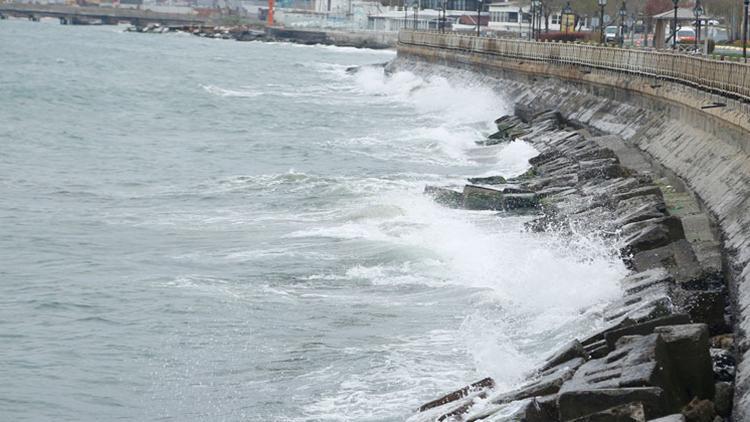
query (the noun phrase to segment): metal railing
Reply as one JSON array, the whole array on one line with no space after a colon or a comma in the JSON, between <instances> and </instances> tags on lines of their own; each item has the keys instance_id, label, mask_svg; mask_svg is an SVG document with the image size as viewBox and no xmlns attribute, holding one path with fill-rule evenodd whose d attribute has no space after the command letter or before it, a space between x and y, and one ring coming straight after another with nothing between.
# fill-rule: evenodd
<instances>
[{"instance_id":1,"label":"metal railing","mask_svg":"<svg viewBox=\"0 0 750 422\"><path fill-rule=\"evenodd\" d=\"M399 34L399 44L430 47L479 53L507 58L573 65L627 73L662 80L672 81L731 98L750 101L750 66L743 63L717 60L662 51L628 49L571 43L529 41L514 39L475 37L476 36L402 30Z\"/></svg>"}]
</instances>

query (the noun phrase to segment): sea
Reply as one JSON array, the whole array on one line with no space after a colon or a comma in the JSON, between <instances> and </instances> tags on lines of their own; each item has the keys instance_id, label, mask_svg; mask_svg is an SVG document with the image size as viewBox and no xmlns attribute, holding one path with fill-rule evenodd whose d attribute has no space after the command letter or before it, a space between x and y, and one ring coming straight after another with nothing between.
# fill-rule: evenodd
<instances>
[{"instance_id":1,"label":"sea","mask_svg":"<svg viewBox=\"0 0 750 422\"><path fill-rule=\"evenodd\" d=\"M493 121L514 108L500 81L478 74L444 68L417 72L404 65L388 74L381 65L396 58L396 51L206 39L184 34L125 33L123 26L64 26L52 21L0 20L0 421L403 421L413 417L420 404L487 376L494 377L499 389L512 389L556 348L601 326L601 310L620 295L618 280L627 272L610 247L587 232L565 236L523 230L533 216L448 209L422 194L426 185L462 187L467 177L523 174L537 150L522 140L486 148L476 145L493 131Z\"/></svg>"}]
</instances>

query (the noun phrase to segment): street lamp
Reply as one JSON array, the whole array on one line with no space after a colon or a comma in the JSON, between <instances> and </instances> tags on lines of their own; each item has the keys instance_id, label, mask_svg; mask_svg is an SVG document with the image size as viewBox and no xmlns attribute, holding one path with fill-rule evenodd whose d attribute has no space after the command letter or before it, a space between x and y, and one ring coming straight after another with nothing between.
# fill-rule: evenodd
<instances>
[{"instance_id":1,"label":"street lamp","mask_svg":"<svg viewBox=\"0 0 750 422\"><path fill-rule=\"evenodd\" d=\"M447 4L447 0L443 0L442 3L442 19L441 32L445 34L445 28L447 19L446 18Z\"/></svg>"},{"instance_id":2,"label":"street lamp","mask_svg":"<svg viewBox=\"0 0 750 422\"><path fill-rule=\"evenodd\" d=\"M476 20L477 26L477 37L481 37L480 28L481 12L483 0L478 0L477 3L477 22Z\"/></svg>"},{"instance_id":3,"label":"street lamp","mask_svg":"<svg viewBox=\"0 0 750 422\"><path fill-rule=\"evenodd\" d=\"M532 30L534 37L534 41L538 41L539 34L541 33L541 22L542 12L541 7L542 5L541 0L532 0L532 6L534 10L534 15L535 25Z\"/></svg>"},{"instance_id":4,"label":"street lamp","mask_svg":"<svg viewBox=\"0 0 750 422\"><path fill-rule=\"evenodd\" d=\"M744 17L743 22L744 20L743 31L743 54L744 62L747 63L747 50L748 28L748 9L750 5L750 0L744 0Z\"/></svg>"},{"instance_id":5,"label":"street lamp","mask_svg":"<svg viewBox=\"0 0 750 422\"><path fill-rule=\"evenodd\" d=\"M534 3L532 0L531 4L529 12L530 12L529 30L528 35L529 42L532 38L533 29L535 24L535 10Z\"/></svg>"},{"instance_id":6,"label":"street lamp","mask_svg":"<svg viewBox=\"0 0 750 422\"><path fill-rule=\"evenodd\" d=\"M675 51L677 48L676 44L677 42L677 30L678 8L678 4L679 0L672 0L674 5L674 15L672 25L672 47ZM750 1L750 0L746 0L746 1Z\"/></svg>"},{"instance_id":7,"label":"street lamp","mask_svg":"<svg viewBox=\"0 0 750 422\"><path fill-rule=\"evenodd\" d=\"M414 2L413 5L413 12L414 10L413 17L413 22L414 30L417 30L418 28L418 11L419 7L417 2Z\"/></svg>"},{"instance_id":8,"label":"street lamp","mask_svg":"<svg viewBox=\"0 0 750 422\"><path fill-rule=\"evenodd\" d=\"M696 53L698 50L700 34L701 24L700 18L704 12L703 8L699 0L697 0L693 9L693 13L695 17L696 21L696 34L694 42L695 49Z\"/></svg>"},{"instance_id":9,"label":"street lamp","mask_svg":"<svg viewBox=\"0 0 750 422\"><path fill-rule=\"evenodd\" d=\"M625 0L623 0L622 4L618 12L620 17L621 22L620 23L620 47L622 47L624 43L624 20L627 14L627 12Z\"/></svg>"},{"instance_id":10,"label":"street lamp","mask_svg":"<svg viewBox=\"0 0 750 422\"><path fill-rule=\"evenodd\" d=\"M404 26L403 24L404 29L407 28L408 22L408 14L407 16L408 10L408 6L407 1L409 0L404 0L403 4L404 12Z\"/></svg>"},{"instance_id":11,"label":"street lamp","mask_svg":"<svg viewBox=\"0 0 750 422\"><path fill-rule=\"evenodd\" d=\"M607 4L607 0L598 0L598 4L600 7L600 43L603 44L605 43L605 37L604 16L604 8Z\"/></svg>"}]
</instances>

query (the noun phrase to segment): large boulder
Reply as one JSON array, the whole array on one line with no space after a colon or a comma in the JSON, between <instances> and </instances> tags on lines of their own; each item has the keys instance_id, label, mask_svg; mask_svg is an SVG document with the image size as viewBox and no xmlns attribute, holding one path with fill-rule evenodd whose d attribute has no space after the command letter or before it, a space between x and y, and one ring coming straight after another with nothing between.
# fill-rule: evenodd
<instances>
[{"instance_id":1,"label":"large boulder","mask_svg":"<svg viewBox=\"0 0 750 422\"><path fill-rule=\"evenodd\" d=\"M418 411L423 412L429 409L445 405L445 404L457 401L466 397L471 396L495 387L495 383L493 379L488 377L457 390L439 398L429 402L419 407Z\"/></svg>"},{"instance_id":2,"label":"large boulder","mask_svg":"<svg viewBox=\"0 0 750 422\"><path fill-rule=\"evenodd\" d=\"M713 397L713 376L708 348L708 330L705 324L670 325L654 327L644 324L631 329L647 331L653 330L653 334L620 336L615 342L614 350L604 357L590 360L580 367L573 377L564 383L560 390L558 403L560 418L564 422L632 402L643 402L646 417L650 419L677 412L694 397L709 399ZM603 336L616 337L623 332L610 331ZM637 399L629 395L637 393L641 395ZM647 390L629 391L638 388Z\"/></svg>"},{"instance_id":3,"label":"large boulder","mask_svg":"<svg viewBox=\"0 0 750 422\"><path fill-rule=\"evenodd\" d=\"M538 197L533 193L505 193L504 191L475 185L465 185L463 192L463 207L472 210L510 210L529 209L537 207L539 203Z\"/></svg>"},{"instance_id":4,"label":"large boulder","mask_svg":"<svg viewBox=\"0 0 750 422\"><path fill-rule=\"evenodd\" d=\"M627 388L610 388L566 391L560 394L558 401L559 421L564 422L572 421L616 407L633 403L638 403L642 406L645 418L653 418L665 415L667 412L665 408L664 393L661 388L649 387L631 387Z\"/></svg>"},{"instance_id":5,"label":"large boulder","mask_svg":"<svg viewBox=\"0 0 750 422\"><path fill-rule=\"evenodd\" d=\"M622 255L627 258L633 257L639 253L669 245L671 243L685 238L684 230L678 218L670 216L656 219L635 222L622 227L623 233L625 236L621 250ZM641 271L665 265L661 264L642 267L632 266L637 271Z\"/></svg>"},{"instance_id":6,"label":"large boulder","mask_svg":"<svg viewBox=\"0 0 750 422\"><path fill-rule=\"evenodd\" d=\"M426 186L424 190L424 194L431 196L435 201L445 206L453 208L460 208L463 204L464 197L462 193L450 189L432 186Z\"/></svg>"},{"instance_id":7,"label":"large boulder","mask_svg":"<svg viewBox=\"0 0 750 422\"><path fill-rule=\"evenodd\" d=\"M713 399L714 389L712 362L709 350L709 332L706 324L685 324L656 327L653 331L665 341L672 366L676 371L676 377L680 388L679 395L689 400L695 397L702 399Z\"/></svg>"},{"instance_id":8,"label":"large boulder","mask_svg":"<svg viewBox=\"0 0 750 422\"><path fill-rule=\"evenodd\" d=\"M471 184L484 185L501 185L506 183L506 179L502 176L490 176L486 177L479 177L469 178L468 180Z\"/></svg>"}]
</instances>

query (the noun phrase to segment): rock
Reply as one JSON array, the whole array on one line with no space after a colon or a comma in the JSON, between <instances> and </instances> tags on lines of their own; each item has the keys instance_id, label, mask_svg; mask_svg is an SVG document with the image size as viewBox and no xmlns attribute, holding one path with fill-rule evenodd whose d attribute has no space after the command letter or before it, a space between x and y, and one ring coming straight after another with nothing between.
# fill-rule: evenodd
<instances>
[{"instance_id":1,"label":"rock","mask_svg":"<svg viewBox=\"0 0 750 422\"><path fill-rule=\"evenodd\" d=\"M495 384L493 379L488 377L446 395L423 405L419 407L419 411L423 412L429 409L445 405L445 404L459 400L474 393L494 388Z\"/></svg>"},{"instance_id":2,"label":"rock","mask_svg":"<svg viewBox=\"0 0 750 422\"><path fill-rule=\"evenodd\" d=\"M642 271L660 266L667 267L661 261L660 255L656 255L657 260L648 260L644 255L637 261L635 256L641 252L647 251L669 245L675 241L684 239L684 232L678 218L675 222L672 217L665 217L664 219L650 220L645 221L649 223L645 227L624 239L623 246L621 249L621 253L624 257L633 256L633 262L639 262L644 263L640 266L632 265L636 271ZM647 265L645 264L652 261L653 265ZM640 224L641 222L630 224Z\"/></svg>"},{"instance_id":3,"label":"rock","mask_svg":"<svg viewBox=\"0 0 750 422\"><path fill-rule=\"evenodd\" d=\"M504 194L534 194L534 192L524 188L514 185L506 185L502 190L503 195Z\"/></svg>"},{"instance_id":4,"label":"rock","mask_svg":"<svg viewBox=\"0 0 750 422\"><path fill-rule=\"evenodd\" d=\"M736 361L732 354L727 350L724 349L710 348L710 354L712 362L712 367L714 378L720 381L732 382L734 380L736 369Z\"/></svg>"},{"instance_id":5,"label":"rock","mask_svg":"<svg viewBox=\"0 0 750 422\"><path fill-rule=\"evenodd\" d=\"M658 334L666 343L671 363L676 373L676 378L679 383L680 391L676 392L682 397L688 399L695 397L702 399L712 399L714 395L714 386L711 356L709 352L708 327L704 324L686 324L680 325L661 326L654 329L654 333Z\"/></svg>"},{"instance_id":6,"label":"rock","mask_svg":"<svg viewBox=\"0 0 750 422\"><path fill-rule=\"evenodd\" d=\"M460 208L463 204L464 197L462 193L454 191L450 189L432 186L425 186L424 193L431 196L435 201L445 206L453 208Z\"/></svg>"},{"instance_id":7,"label":"rock","mask_svg":"<svg viewBox=\"0 0 750 422\"><path fill-rule=\"evenodd\" d=\"M582 161L604 159L616 159L617 155L611 149L607 148L603 148L592 144L591 146L585 149L578 151L572 155L576 161Z\"/></svg>"},{"instance_id":8,"label":"rock","mask_svg":"<svg viewBox=\"0 0 750 422\"><path fill-rule=\"evenodd\" d=\"M659 414L649 413L649 406L644 402L648 419L676 412L693 397L708 398L713 397L713 377L710 357L708 353L708 330L705 324L679 325L659 326L653 329L653 334L622 336L617 339L613 351L603 358L590 360L580 367L573 377L564 383L560 390L560 400L559 404L561 415L571 419L630 402L635 400L618 401L586 413L578 413L577 407L571 409L563 407L563 397L570 392L594 392L602 389L606 390L648 386L658 388L661 392L659 396ZM603 333L604 337L613 335L613 331ZM642 330L649 326L640 326ZM583 406L581 402L574 406Z\"/></svg>"},{"instance_id":9,"label":"rock","mask_svg":"<svg viewBox=\"0 0 750 422\"><path fill-rule=\"evenodd\" d=\"M574 422L646 422L644 407L642 403L638 402L634 402L632 403L628 403L589 415L574 419Z\"/></svg>"},{"instance_id":10,"label":"rock","mask_svg":"<svg viewBox=\"0 0 750 422\"><path fill-rule=\"evenodd\" d=\"M575 358L581 358L585 359L588 357L581 343L576 338L565 345L551 356L546 359L544 364L540 369L540 371L545 371L556 366Z\"/></svg>"},{"instance_id":11,"label":"rock","mask_svg":"<svg viewBox=\"0 0 750 422\"><path fill-rule=\"evenodd\" d=\"M581 162L582 168L578 173L578 180L583 181L594 179L610 179L628 176L628 171L618 164L612 163L604 164L597 166L583 167L583 162Z\"/></svg>"},{"instance_id":12,"label":"rock","mask_svg":"<svg viewBox=\"0 0 750 422\"><path fill-rule=\"evenodd\" d=\"M537 377L523 384L516 389L509 392L501 393L489 399L492 404L499 405L538 396L545 396L555 394L559 391L562 385L573 376L577 369L581 367L585 362L583 358L573 358L545 371L540 373Z\"/></svg>"},{"instance_id":13,"label":"rock","mask_svg":"<svg viewBox=\"0 0 750 422\"><path fill-rule=\"evenodd\" d=\"M671 288L669 284L664 283L655 285L643 290L636 294L626 294L623 298L608 305L604 310L604 319L608 322L612 322L623 319L637 323L651 320L655 318L663 317L674 313L675 308L671 296Z\"/></svg>"},{"instance_id":14,"label":"rock","mask_svg":"<svg viewBox=\"0 0 750 422\"><path fill-rule=\"evenodd\" d=\"M464 418L465 422L474 422L484 420L501 411L503 412L503 420L508 420L530 422L548 422L556 420L555 396L545 396L545 397L533 398L525 400L520 407L513 409L508 409L509 405L505 404L500 406L490 406L477 413L468 413ZM553 413L550 413L549 402L553 405ZM512 414L508 414L508 410L512 411ZM551 401L546 397L551 397ZM540 402L542 399L544 403Z\"/></svg>"},{"instance_id":15,"label":"rock","mask_svg":"<svg viewBox=\"0 0 750 422\"><path fill-rule=\"evenodd\" d=\"M623 226L629 224L646 220L659 219L657 218L665 217L665 207L660 209L661 204L655 203L646 203L633 207L622 207L627 201L621 201L616 212L616 219L615 223L619 226Z\"/></svg>"},{"instance_id":16,"label":"rock","mask_svg":"<svg viewBox=\"0 0 750 422\"><path fill-rule=\"evenodd\" d=\"M660 388L648 387L635 387L631 388L614 388L572 391L561 393L558 399L559 417L562 422L572 421L582 417L604 411L611 408L632 403L641 403L645 418L654 418L667 414L663 400L663 392Z\"/></svg>"},{"instance_id":17,"label":"rock","mask_svg":"<svg viewBox=\"0 0 750 422\"><path fill-rule=\"evenodd\" d=\"M464 208L474 210L513 210L533 208L538 206L539 202L537 196L532 193L506 194L499 190L473 185L465 185L463 193L463 204Z\"/></svg>"},{"instance_id":18,"label":"rock","mask_svg":"<svg viewBox=\"0 0 750 422\"><path fill-rule=\"evenodd\" d=\"M641 195L619 200L617 204L617 210L626 210L630 208L637 208L644 205L651 205L659 211L663 213L667 212L667 207L662 196L655 194L650 194L646 195Z\"/></svg>"},{"instance_id":19,"label":"rock","mask_svg":"<svg viewBox=\"0 0 750 422\"><path fill-rule=\"evenodd\" d=\"M703 272L690 244L686 239L678 239L677 241L636 253L632 257L629 261L630 266L637 271L645 271L657 268L663 268L671 275L676 284L683 284L700 277ZM675 235L679 236L679 232Z\"/></svg>"},{"instance_id":20,"label":"rock","mask_svg":"<svg viewBox=\"0 0 750 422\"><path fill-rule=\"evenodd\" d=\"M689 314L693 322L699 322L707 324L711 333L723 332L728 331L730 327L725 318L725 308L727 307L726 296L723 289L710 289L706 290L690 290L681 292L679 300L679 307Z\"/></svg>"},{"instance_id":21,"label":"rock","mask_svg":"<svg viewBox=\"0 0 750 422\"><path fill-rule=\"evenodd\" d=\"M501 176L491 176L489 177L484 177L468 178L468 181L472 184L498 185L506 183L506 179Z\"/></svg>"},{"instance_id":22,"label":"rock","mask_svg":"<svg viewBox=\"0 0 750 422\"><path fill-rule=\"evenodd\" d=\"M501 210L503 207L503 195L501 191L494 189L471 185L465 185L463 192L463 207L472 210Z\"/></svg>"},{"instance_id":23,"label":"rock","mask_svg":"<svg viewBox=\"0 0 750 422\"><path fill-rule=\"evenodd\" d=\"M665 410L676 410L688 400L679 394L678 387L674 385L674 376L672 372L665 342L656 333L645 336L627 336L619 339L613 352L603 358L591 360L585 363L570 380L564 383L560 391L561 399L566 392L577 391L590 391L649 386L659 388L661 392L659 399L663 404ZM574 416L579 417L632 401L632 400L616 402L587 413L579 413ZM663 413L659 415L647 415L651 417L660 416L667 413ZM560 412L564 410L561 401Z\"/></svg>"},{"instance_id":24,"label":"rock","mask_svg":"<svg viewBox=\"0 0 750 422\"><path fill-rule=\"evenodd\" d=\"M534 400L540 410L539 416L544 416L545 419L540 419L546 422L557 420L558 416L558 412L557 401L558 397L556 394L536 397L535 396Z\"/></svg>"},{"instance_id":25,"label":"rock","mask_svg":"<svg viewBox=\"0 0 750 422\"><path fill-rule=\"evenodd\" d=\"M710 341L712 348L719 348L729 350L734 346L734 334L722 334L711 337Z\"/></svg>"},{"instance_id":26,"label":"rock","mask_svg":"<svg viewBox=\"0 0 750 422\"><path fill-rule=\"evenodd\" d=\"M655 268L632 274L626 277L621 281L621 285L626 295L633 295L645 289L658 285L672 286L674 282L669 273L662 267Z\"/></svg>"},{"instance_id":27,"label":"rock","mask_svg":"<svg viewBox=\"0 0 750 422\"><path fill-rule=\"evenodd\" d=\"M538 197L532 193L516 193L514 194L503 194L503 203L502 208L505 210L509 210L528 209L537 207L539 203Z\"/></svg>"},{"instance_id":28,"label":"rock","mask_svg":"<svg viewBox=\"0 0 750 422\"><path fill-rule=\"evenodd\" d=\"M562 156L562 153L557 149L553 148L549 148L542 152L538 155L529 159L529 164L536 166L536 165L540 165L544 163L552 161Z\"/></svg>"},{"instance_id":29,"label":"rock","mask_svg":"<svg viewBox=\"0 0 750 422\"><path fill-rule=\"evenodd\" d=\"M577 184L578 180L578 176L574 173L550 177L546 177L536 178L528 183L528 187L532 190L536 191L541 190L547 187L558 187L562 186L567 187ZM516 179L523 181L524 179L520 177Z\"/></svg>"},{"instance_id":30,"label":"rock","mask_svg":"<svg viewBox=\"0 0 750 422\"><path fill-rule=\"evenodd\" d=\"M605 341L610 350L614 350L616 344L619 339L625 336L636 335L647 335L653 333L656 328L666 325L681 324L686 324L690 322L689 316L682 314L676 314L662 317L639 323L630 325L612 330L604 334Z\"/></svg>"},{"instance_id":31,"label":"rock","mask_svg":"<svg viewBox=\"0 0 750 422\"><path fill-rule=\"evenodd\" d=\"M716 415L713 403L709 400L704 399L702 400L696 398L683 408L682 413L684 415L686 422L713 422Z\"/></svg>"},{"instance_id":32,"label":"rock","mask_svg":"<svg viewBox=\"0 0 750 422\"><path fill-rule=\"evenodd\" d=\"M730 416L732 408L733 402L734 389L731 383L722 381L715 384L715 388L714 405L716 412L719 416L726 417Z\"/></svg>"},{"instance_id":33,"label":"rock","mask_svg":"<svg viewBox=\"0 0 750 422\"><path fill-rule=\"evenodd\" d=\"M549 110L545 111L542 111L533 116L532 123L536 123L536 124L547 121L551 121L554 123L555 127L564 124L565 120L559 111L555 110Z\"/></svg>"},{"instance_id":34,"label":"rock","mask_svg":"<svg viewBox=\"0 0 750 422\"><path fill-rule=\"evenodd\" d=\"M675 414L674 414L655 419L652 419L648 421L650 422L685 422L685 418L681 413L677 413Z\"/></svg>"},{"instance_id":35,"label":"rock","mask_svg":"<svg viewBox=\"0 0 750 422\"><path fill-rule=\"evenodd\" d=\"M655 196L659 198L663 201L663 193L659 187L653 185L649 185L640 187L613 195L612 198L614 202L618 203L621 201L641 196Z\"/></svg>"},{"instance_id":36,"label":"rock","mask_svg":"<svg viewBox=\"0 0 750 422\"><path fill-rule=\"evenodd\" d=\"M532 106L528 104L516 103L514 106L514 116L524 122L529 123L542 111L538 108Z\"/></svg>"}]
</instances>

